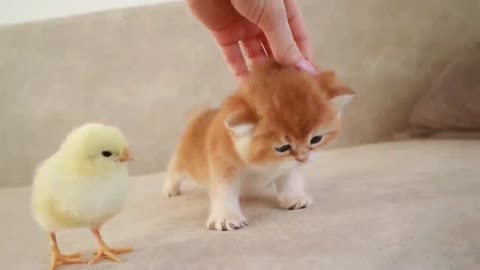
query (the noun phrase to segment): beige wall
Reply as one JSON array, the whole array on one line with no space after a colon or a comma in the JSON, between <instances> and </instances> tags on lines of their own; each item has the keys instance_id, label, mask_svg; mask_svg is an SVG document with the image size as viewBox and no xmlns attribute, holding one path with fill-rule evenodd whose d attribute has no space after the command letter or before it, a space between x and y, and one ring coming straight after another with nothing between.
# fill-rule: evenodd
<instances>
[{"instance_id":1,"label":"beige wall","mask_svg":"<svg viewBox=\"0 0 480 270\"><path fill-rule=\"evenodd\" d=\"M194 20L181 4L173 4L114 11L24 25L0 27L0 150L1 185L22 184L29 183L34 165L54 151L65 134L73 127L86 121L101 121L117 125L127 133L138 159L132 166L133 173L161 171L183 125L185 113L196 107L217 103L236 86L207 32ZM432 78L446 62L449 54L472 40L479 40L478 1L428 0L421 1L373 0L302 0L301 4L311 31L318 63L333 69L359 93L346 113L345 132L337 145L351 145L392 139L394 133L405 129L408 116L414 103L429 84Z\"/></svg>"},{"instance_id":2,"label":"beige wall","mask_svg":"<svg viewBox=\"0 0 480 270\"><path fill-rule=\"evenodd\" d=\"M74 0L41 0L37 1L27 0L0 0L0 25L15 24L57 18L67 17L72 15L87 14L95 12L115 9L128 7L132 7L156 4L161 3L177 2L182 0L96 0L84 0L80 1Z\"/></svg>"}]
</instances>

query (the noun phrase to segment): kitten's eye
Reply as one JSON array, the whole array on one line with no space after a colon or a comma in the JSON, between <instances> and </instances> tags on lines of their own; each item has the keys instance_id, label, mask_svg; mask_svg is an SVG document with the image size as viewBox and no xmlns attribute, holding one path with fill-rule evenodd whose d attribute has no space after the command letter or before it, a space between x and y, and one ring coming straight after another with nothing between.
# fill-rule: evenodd
<instances>
[{"instance_id":1,"label":"kitten's eye","mask_svg":"<svg viewBox=\"0 0 480 270\"><path fill-rule=\"evenodd\" d=\"M112 156L112 152L108 151L103 151L101 152L104 157L108 157Z\"/></svg>"},{"instance_id":2,"label":"kitten's eye","mask_svg":"<svg viewBox=\"0 0 480 270\"><path fill-rule=\"evenodd\" d=\"M324 136L315 136L311 138L310 143L311 145L315 145L320 143L322 141L323 137Z\"/></svg>"},{"instance_id":3,"label":"kitten's eye","mask_svg":"<svg viewBox=\"0 0 480 270\"><path fill-rule=\"evenodd\" d=\"M290 150L291 146L289 144L285 144L287 145L284 145L280 147L276 147L275 150L280 153L283 153L289 150Z\"/></svg>"}]
</instances>

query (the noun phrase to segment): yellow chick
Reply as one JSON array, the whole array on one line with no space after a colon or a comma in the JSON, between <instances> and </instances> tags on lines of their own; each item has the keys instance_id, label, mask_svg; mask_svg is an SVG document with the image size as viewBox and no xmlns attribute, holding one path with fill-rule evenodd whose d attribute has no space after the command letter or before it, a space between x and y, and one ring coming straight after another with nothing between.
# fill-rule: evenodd
<instances>
[{"instance_id":1,"label":"yellow chick","mask_svg":"<svg viewBox=\"0 0 480 270\"><path fill-rule=\"evenodd\" d=\"M67 255L61 254L56 239L56 232L71 228L86 227L90 229L98 244L96 255L89 263L91 264L105 258L118 262L121 260L115 255L133 251L129 248L119 249L113 249L107 246L100 235L100 228L108 220L121 211L126 200L128 188L128 174L125 162L132 159L125 138L117 128L100 124L86 124L75 129L68 135L58 151L39 165L34 178L32 200L34 215L39 225L49 233L51 262L50 270L54 270L58 265L67 264L86 263L79 253Z\"/></svg>"}]
</instances>

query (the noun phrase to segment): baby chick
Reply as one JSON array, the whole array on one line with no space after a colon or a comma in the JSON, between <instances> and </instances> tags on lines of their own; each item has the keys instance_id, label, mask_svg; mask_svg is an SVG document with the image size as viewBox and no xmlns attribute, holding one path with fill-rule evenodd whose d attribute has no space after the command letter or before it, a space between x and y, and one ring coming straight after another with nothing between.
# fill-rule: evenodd
<instances>
[{"instance_id":1,"label":"baby chick","mask_svg":"<svg viewBox=\"0 0 480 270\"><path fill-rule=\"evenodd\" d=\"M88 263L92 264L104 258L118 262L120 261L116 255L132 251L130 248L118 249L113 249L107 246L100 234L100 228L108 220L121 211L127 196L128 186L128 174L125 162L132 159L125 138L117 128L100 124L86 124L75 129L68 135L58 151L40 164L36 171L33 183L32 205L35 217L40 226L49 233L51 262L50 270L54 270L59 265L66 264L87 263L79 254L64 255L60 252L56 239L56 232L70 228L89 227L98 244L98 249L95 257Z\"/></svg>"}]
</instances>

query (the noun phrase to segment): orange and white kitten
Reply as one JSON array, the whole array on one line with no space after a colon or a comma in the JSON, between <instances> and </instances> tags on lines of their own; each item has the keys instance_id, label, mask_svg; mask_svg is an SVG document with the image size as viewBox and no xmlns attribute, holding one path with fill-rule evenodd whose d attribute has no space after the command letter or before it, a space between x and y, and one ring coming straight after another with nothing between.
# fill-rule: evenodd
<instances>
[{"instance_id":1,"label":"orange and white kitten","mask_svg":"<svg viewBox=\"0 0 480 270\"><path fill-rule=\"evenodd\" d=\"M163 192L169 196L179 195L181 182L187 178L209 187L210 207L210 214L207 221L207 227L212 230L236 230L247 225L247 221L242 213L238 198L243 186L254 185L265 188L274 182L277 190L280 207L289 210L307 208L313 201L305 192L303 175L298 171L299 166L312 159L315 153L328 144L338 135L340 127L340 117L343 107L352 99L354 92L349 88L337 83L334 72L322 72L315 77L302 71L287 67L281 67L272 62L254 68L245 84L232 95L227 98L219 109L209 109L196 114L189 124L170 162Z\"/></svg>"}]
</instances>

